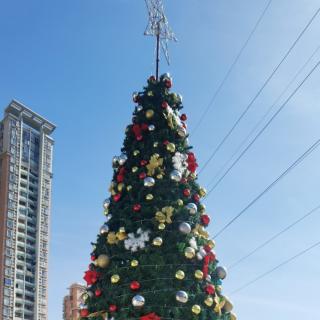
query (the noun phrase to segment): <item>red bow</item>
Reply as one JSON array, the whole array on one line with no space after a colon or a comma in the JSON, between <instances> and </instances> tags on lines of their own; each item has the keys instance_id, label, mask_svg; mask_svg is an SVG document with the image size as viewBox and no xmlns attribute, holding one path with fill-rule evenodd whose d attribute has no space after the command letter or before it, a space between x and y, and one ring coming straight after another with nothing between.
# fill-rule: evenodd
<instances>
[{"instance_id":1,"label":"red bow","mask_svg":"<svg viewBox=\"0 0 320 320\"><path fill-rule=\"evenodd\" d=\"M214 253L213 252L209 252L204 258L203 270L202 270L205 278L206 277L208 276L209 268L209 264L214 261L215 261L216 257Z\"/></svg>"},{"instance_id":2,"label":"red bow","mask_svg":"<svg viewBox=\"0 0 320 320\"><path fill-rule=\"evenodd\" d=\"M148 314L144 316L140 317L140 320L161 320L161 318L157 315L155 313L151 313L149 314Z\"/></svg>"},{"instance_id":3,"label":"red bow","mask_svg":"<svg viewBox=\"0 0 320 320\"><path fill-rule=\"evenodd\" d=\"M142 132L142 131L146 131L148 129L148 125L147 124L143 124L139 125L140 124L135 124L132 126L132 130L135 136L136 140L141 141L143 139Z\"/></svg>"},{"instance_id":4,"label":"red bow","mask_svg":"<svg viewBox=\"0 0 320 320\"><path fill-rule=\"evenodd\" d=\"M192 172L193 173L195 172L198 166L194 153L190 152L189 154L188 152L187 164L188 162L188 170Z\"/></svg>"},{"instance_id":5,"label":"red bow","mask_svg":"<svg viewBox=\"0 0 320 320\"><path fill-rule=\"evenodd\" d=\"M124 181L124 178L126 171L124 167L121 167L117 176L117 182L120 183Z\"/></svg>"},{"instance_id":6,"label":"red bow","mask_svg":"<svg viewBox=\"0 0 320 320\"><path fill-rule=\"evenodd\" d=\"M93 284L96 283L99 275L98 272L97 272L93 270L89 270L85 272L85 276L83 278L87 283L88 286Z\"/></svg>"}]
</instances>

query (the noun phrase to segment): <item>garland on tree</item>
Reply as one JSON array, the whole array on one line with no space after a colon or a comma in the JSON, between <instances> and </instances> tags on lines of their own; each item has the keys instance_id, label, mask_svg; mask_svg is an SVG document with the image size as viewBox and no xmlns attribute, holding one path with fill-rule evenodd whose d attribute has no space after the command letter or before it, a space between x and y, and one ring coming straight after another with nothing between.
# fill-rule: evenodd
<instances>
[{"instance_id":1,"label":"garland on tree","mask_svg":"<svg viewBox=\"0 0 320 320\"><path fill-rule=\"evenodd\" d=\"M198 166L196 158L189 145L186 122L188 116L180 113L182 106L182 98L179 94L171 93L172 80L169 74L163 74L158 82L153 76L148 79L148 84L143 91L133 95L133 100L136 105L131 125L127 126L125 139L121 155L113 158L114 176L109 190L111 195L104 203L105 222L93 246L89 268L84 277L88 287L84 295L85 303L81 307L80 314L83 320L88 318L99 320L107 319L122 320L128 319L153 320L167 319L194 320L235 320L237 316L232 311L232 304L222 291L221 282L226 276L226 269L219 266L214 249L216 243L210 239L206 228L211 221L201 200L206 194L206 190L198 185L196 170Z\"/></svg>"}]
</instances>

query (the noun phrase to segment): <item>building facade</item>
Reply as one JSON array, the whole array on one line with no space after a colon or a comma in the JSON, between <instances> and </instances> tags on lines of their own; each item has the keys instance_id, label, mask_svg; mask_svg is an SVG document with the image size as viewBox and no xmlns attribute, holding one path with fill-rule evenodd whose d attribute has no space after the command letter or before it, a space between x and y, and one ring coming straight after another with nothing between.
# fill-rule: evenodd
<instances>
[{"instance_id":1,"label":"building facade","mask_svg":"<svg viewBox=\"0 0 320 320\"><path fill-rule=\"evenodd\" d=\"M78 320L80 316L80 306L83 302L82 296L85 291L85 287L83 285L76 283L75 283L70 286L69 291L69 295L68 295L64 297L63 306L63 320Z\"/></svg>"},{"instance_id":2,"label":"building facade","mask_svg":"<svg viewBox=\"0 0 320 320\"><path fill-rule=\"evenodd\" d=\"M53 140L50 136L55 129L54 125L22 104L13 100L5 110L4 117L0 124L0 280L0 319L7 320L47 320L48 280L48 252L51 199Z\"/></svg>"}]
</instances>

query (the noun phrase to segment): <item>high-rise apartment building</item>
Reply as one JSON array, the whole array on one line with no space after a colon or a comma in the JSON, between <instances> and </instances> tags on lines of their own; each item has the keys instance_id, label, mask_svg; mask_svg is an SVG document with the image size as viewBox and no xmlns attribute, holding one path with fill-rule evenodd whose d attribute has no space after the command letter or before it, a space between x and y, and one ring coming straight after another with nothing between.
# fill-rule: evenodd
<instances>
[{"instance_id":1,"label":"high-rise apartment building","mask_svg":"<svg viewBox=\"0 0 320 320\"><path fill-rule=\"evenodd\" d=\"M77 283L75 283L70 286L69 291L69 295L68 295L64 297L63 306L63 320L78 320L80 317L80 306L83 302L83 297L82 299L83 294L85 291L85 286L82 285Z\"/></svg>"},{"instance_id":2,"label":"high-rise apartment building","mask_svg":"<svg viewBox=\"0 0 320 320\"><path fill-rule=\"evenodd\" d=\"M51 194L53 140L50 136L55 129L54 125L22 104L13 100L5 110L4 118L0 123L0 282L0 320L47 320L48 276L48 252Z\"/></svg>"}]
</instances>

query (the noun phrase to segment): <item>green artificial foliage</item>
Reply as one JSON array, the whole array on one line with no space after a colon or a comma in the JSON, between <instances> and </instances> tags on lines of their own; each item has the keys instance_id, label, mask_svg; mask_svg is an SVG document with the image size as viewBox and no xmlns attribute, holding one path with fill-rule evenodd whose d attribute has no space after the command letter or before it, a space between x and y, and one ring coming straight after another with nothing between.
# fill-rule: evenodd
<instances>
[{"instance_id":1,"label":"green artificial foliage","mask_svg":"<svg viewBox=\"0 0 320 320\"><path fill-rule=\"evenodd\" d=\"M189 145L185 122L187 116L181 115L182 97L169 91L173 81L167 73L157 80L151 76L144 90L134 95L135 108L132 123L127 128L121 156L113 158L114 173L110 189L111 195L104 204L105 215L107 220L101 229L91 255L91 263L85 277L88 286L81 312L82 319L101 320L105 319L124 320L132 319L151 320L164 319L197 320L224 320L237 319L231 311L230 302L222 293L221 276L217 271L218 261L213 250L214 244L206 230L209 218L200 198L205 196L205 190L198 185L196 174L197 163ZM133 306L133 298L138 295L144 298L144 306ZM176 298L177 291L184 291L187 295L187 301L180 302Z\"/></svg>"}]
</instances>

